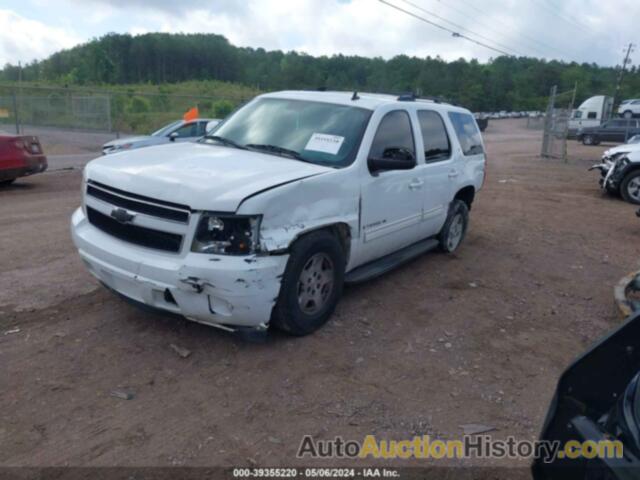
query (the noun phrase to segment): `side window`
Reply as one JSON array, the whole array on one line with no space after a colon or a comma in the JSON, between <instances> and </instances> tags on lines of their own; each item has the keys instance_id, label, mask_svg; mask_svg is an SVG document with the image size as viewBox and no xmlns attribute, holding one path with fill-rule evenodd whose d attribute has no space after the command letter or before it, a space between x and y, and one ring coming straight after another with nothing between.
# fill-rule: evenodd
<instances>
[{"instance_id":1,"label":"side window","mask_svg":"<svg viewBox=\"0 0 640 480\"><path fill-rule=\"evenodd\" d=\"M388 113L384 116L379 125L370 150L370 157L381 158L391 158L398 154L403 154L410 153L415 159L415 145L409 116L407 112L403 110L397 110Z\"/></svg>"},{"instance_id":2,"label":"side window","mask_svg":"<svg viewBox=\"0 0 640 480\"><path fill-rule=\"evenodd\" d=\"M464 155L466 156L480 154L484 153L481 136L474 118L469 114L457 112L449 112L448 115L453 125Z\"/></svg>"},{"instance_id":3,"label":"side window","mask_svg":"<svg viewBox=\"0 0 640 480\"><path fill-rule=\"evenodd\" d=\"M450 158L451 148L449 138L443 121L440 115L436 112L432 111L421 110L417 113L425 150L425 162L436 162Z\"/></svg>"},{"instance_id":4,"label":"side window","mask_svg":"<svg viewBox=\"0 0 640 480\"><path fill-rule=\"evenodd\" d=\"M193 137L197 136L197 132L198 128L196 122L192 122L184 125L171 133L177 133L177 138L186 138Z\"/></svg>"},{"instance_id":5,"label":"side window","mask_svg":"<svg viewBox=\"0 0 640 480\"><path fill-rule=\"evenodd\" d=\"M206 129L208 122L204 121L201 121L197 123L197 131L195 136L200 137L200 136L204 136L206 132Z\"/></svg>"},{"instance_id":6,"label":"side window","mask_svg":"<svg viewBox=\"0 0 640 480\"><path fill-rule=\"evenodd\" d=\"M574 113L573 117L574 119L578 119L582 118L582 114L583 112L579 110L576 110Z\"/></svg>"},{"instance_id":7,"label":"side window","mask_svg":"<svg viewBox=\"0 0 640 480\"><path fill-rule=\"evenodd\" d=\"M590 119L596 119L597 117L597 112L588 112L588 114L587 118Z\"/></svg>"}]
</instances>

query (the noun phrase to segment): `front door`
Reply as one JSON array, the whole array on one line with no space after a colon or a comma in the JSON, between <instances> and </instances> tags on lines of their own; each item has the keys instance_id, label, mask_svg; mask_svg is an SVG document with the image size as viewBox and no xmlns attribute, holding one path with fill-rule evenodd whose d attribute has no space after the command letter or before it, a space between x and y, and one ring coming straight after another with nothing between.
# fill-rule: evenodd
<instances>
[{"instance_id":1,"label":"front door","mask_svg":"<svg viewBox=\"0 0 640 480\"><path fill-rule=\"evenodd\" d=\"M420 240L424 189L424 181L416 165L412 170L389 170L369 173L362 183L361 227L362 243L362 255L357 263L365 263L393 252ZM413 129L409 114L404 110L395 110L386 114L380 122L369 153L369 157L384 158L388 153L400 149L411 152L416 159L416 150Z\"/></svg>"}]
</instances>

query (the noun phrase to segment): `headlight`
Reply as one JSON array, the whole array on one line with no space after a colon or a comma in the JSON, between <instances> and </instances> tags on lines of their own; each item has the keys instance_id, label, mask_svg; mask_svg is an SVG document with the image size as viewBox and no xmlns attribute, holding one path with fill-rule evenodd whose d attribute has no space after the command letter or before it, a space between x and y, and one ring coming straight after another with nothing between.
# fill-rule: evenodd
<instances>
[{"instance_id":1,"label":"headlight","mask_svg":"<svg viewBox=\"0 0 640 480\"><path fill-rule=\"evenodd\" d=\"M261 216L248 216L228 215L204 212L201 216L192 245L192 252L211 254L244 255L256 252L259 245L259 232Z\"/></svg>"},{"instance_id":2,"label":"headlight","mask_svg":"<svg viewBox=\"0 0 640 480\"><path fill-rule=\"evenodd\" d=\"M122 150L129 149L134 145L131 143L125 143L127 144L118 145L114 146L113 149L114 150Z\"/></svg>"}]
</instances>

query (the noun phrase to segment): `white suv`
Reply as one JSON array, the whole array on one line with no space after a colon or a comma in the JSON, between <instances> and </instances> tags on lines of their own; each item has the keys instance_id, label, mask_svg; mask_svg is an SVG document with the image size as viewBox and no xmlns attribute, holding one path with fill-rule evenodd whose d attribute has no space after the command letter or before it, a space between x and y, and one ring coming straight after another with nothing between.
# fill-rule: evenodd
<instances>
[{"instance_id":1,"label":"white suv","mask_svg":"<svg viewBox=\"0 0 640 480\"><path fill-rule=\"evenodd\" d=\"M270 323L295 335L309 334L327 321L338 302L344 282L359 282L375 277L420 254L438 246L447 253L456 250L466 234L470 207L485 178L485 149L473 115L466 109L434 101L382 95L333 92L280 92L260 96L245 105L199 142L167 145L114 154L89 163L84 172L83 205L72 216L72 237L86 266L103 284L135 303L183 315L189 319L233 331L265 331Z\"/></svg>"},{"instance_id":2,"label":"white suv","mask_svg":"<svg viewBox=\"0 0 640 480\"><path fill-rule=\"evenodd\" d=\"M640 99L629 99L627 100L623 100L620 105L618 109L618 114L625 118L632 118L640 115Z\"/></svg>"}]
</instances>

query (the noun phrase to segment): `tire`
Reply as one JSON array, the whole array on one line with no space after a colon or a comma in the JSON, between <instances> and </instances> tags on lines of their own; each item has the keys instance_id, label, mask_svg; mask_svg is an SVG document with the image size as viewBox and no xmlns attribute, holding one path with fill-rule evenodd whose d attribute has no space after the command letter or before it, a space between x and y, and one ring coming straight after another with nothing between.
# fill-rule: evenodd
<instances>
[{"instance_id":1,"label":"tire","mask_svg":"<svg viewBox=\"0 0 640 480\"><path fill-rule=\"evenodd\" d=\"M272 315L272 321L275 327L295 336L302 336L310 334L325 324L332 314L341 296L344 281L345 253L338 239L328 231L323 230L308 234L294 243L284 274L278 299ZM327 275L323 280L321 271Z\"/></svg>"},{"instance_id":2,"label":"tire","mask_svg":"<svg viewBox=\"0 0 640 480\"><path fill-rule=\"evenodd\" d=\"M626 119L630 119L633 118L633 112L629 110L625 111L624 110L622 117Z\"/></svg>"},{"instance_id":3,"label":"tire","mask_svg":"<svg viewBox=\"0 0 640 480\"><path fill-rule=\"evenodd\" d=\"M12 179L8 180L0 181L0 187L8 186L12 184L16 179Z\"/></svg>"},{"instance_id":4,"label":"tire","mask_svg":"<svg viewBox=\"0 0 640 480\"><path fill-rule=\"evenodd\" d=\"M582 139L582 143L585 145L589 146L593 145L597 145L600 143L596 136L590 135L584 135Z\"/></svg>"},{"instance_id":5,"label":"tire","mask_svg":"<svg viewBox=\"0 0 640 480\"><path fill-rule=\"evenodd\" d=\"M452 253L457 249L464 239L468 227L469 215L469 211L467 206L463 201L456 199L451 203L447 219L443 227L438 236L440 250L446 253Z\"/></svg>"},{"instance_id":6,"label":"tire","mask_svg":"<svg viewBox=\"0 0 640 480\"><path fill-rule=\"evenodd\" d=\"M625 201L633 204L640 205L640 170L635 170L626 175L622 182L620 186L620 192Z\"/></svg>"}]
</instances>

